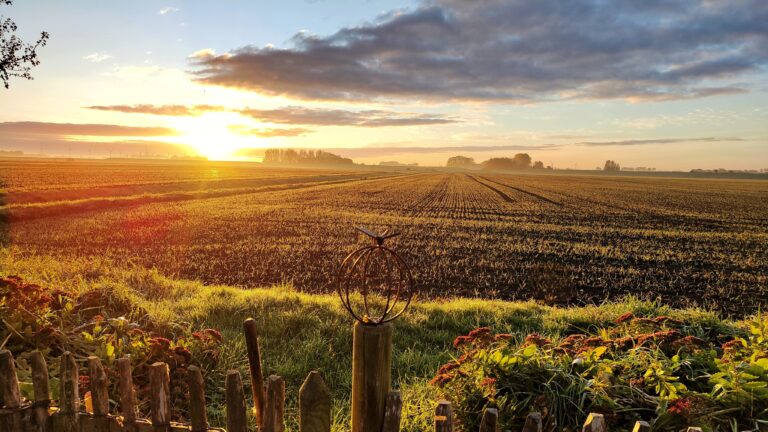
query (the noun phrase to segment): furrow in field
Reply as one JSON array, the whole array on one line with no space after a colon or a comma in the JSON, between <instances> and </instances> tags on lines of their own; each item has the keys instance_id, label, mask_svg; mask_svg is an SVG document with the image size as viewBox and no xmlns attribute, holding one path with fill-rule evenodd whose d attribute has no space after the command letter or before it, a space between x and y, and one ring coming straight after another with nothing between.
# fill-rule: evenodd
<instances>
[{"instance_id":1,"label":"furrow in field","mask_svg":"<svg viewBox=\"0 0 768 432\"><path fill-rule=\"evenodd\" d=\"M524 194L525 194L534 198L559 207L563 207L562 203L553 200L537 193L518 187L503 183L490 179L486 177L481 177L482 179L494 184L512 189Z\"/></svg>"},{"instance_id":2,"label":"furrow in field","mask_svg":"<svg viewBox=\"0 0 768 432\"><path fill-rule=\"evenodd\" d=\"M368 180L358 175L340 176L332 180L317 180L313 182L290 182L259 187L253 187L226 189L218 189L184 193L174 192L158 194L144 194L136 196L118 197L106 199L102 198L21 205L9 205L0 209L0 220L17 221L41 218L116 208L136 206L155 203L196 200L288 190L309 188L314 186L329 185L335 185Z\"/></svg>"}]
</instances>

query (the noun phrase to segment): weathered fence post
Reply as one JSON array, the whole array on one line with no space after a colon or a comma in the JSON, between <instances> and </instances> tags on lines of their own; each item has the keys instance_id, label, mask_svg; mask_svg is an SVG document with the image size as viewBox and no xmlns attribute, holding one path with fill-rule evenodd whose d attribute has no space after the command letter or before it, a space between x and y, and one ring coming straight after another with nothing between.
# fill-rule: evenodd
<instances>
[{"instance_id":1,"label":"weathered fence post","mask_svg":"<svg viewBox=\"0 0 768 432\"><path fill-rule=\"evenodd\" d=\"M311 371L300 388L299 397L299 418L300 432L330 432L331 428L331 397L330 392L319 372Z\"/></svg>"},{"instance_id":2,"label":"weathered fence post","mask_svg":"<svg viewBox=\"0 0 768 432\"><path fill-rule=\"evenodd\" d=\"M43 432L47 430L47 424L49 415L48 410L50 406L50 395L49 378L47 364L42 352L38 351L33 351L30 360L32 371L32 376L34 395L34 431Z\"/></svg>"},{"instance_id":3,"label":"weathered fence post","mask_svg":"<svg viewBox=\"0 0 768 432\"><path fill-rule=\"evenodd\" d=\"M386 399L390 390L391 370L392 340L393 328L391 323L373 326L355 322L353 333L352 416L352 432L361 432L380 431L383 423Z\"/></svg>"},{"instance_id":4,"label":"weathered fence post","mask_svg":"<svg viewBox=\"0 0 768 432\"><path fill-rule=\"evenodd\" d=\"M645 421L637 421L634 426L632 432L650 432L651 428L649 423Z\"/></svg>"},{"instance_id":5,"label":"weathered fence post","mask_svg":"<svg viewBox=\"0 0 768 432\"><path fill-rule=\"evenodd\" d=\"M607 432L607 425L604 418L603 414L594 413L590 413L582 428L582 432Z\"/></svg>"},{"instance_id":6,"label":"weathered fence post","mask_svg":"<svg viewBox=\"0 0 768 432\"><path fill-rule=\"evenodd\" d=\"M124 357L117 360L118 372L119 375L118 388L120 395L120 400L121 412L123 419L124 428L126 432L133 432L137 430L136 421L136 398L132 378L132 370L130 358Z\"/></svg>"},{"instance_id":7,"label":"weathered fence post","mask_svg":"<svg viewBox=\"0 0 768 432\"><path fill-rule=\"evenodd\" d=\"M247 424L246 413L247 409L241 376L239 371L235 370L228 370L226 378L226 384L225 388L226 394L226 412L227 418L226 420L228 432L247 432Z\"/></svg>"},{"instance_id":8,"label":"weathered fence post","mask_svg":"<svg viewBox=\"0 0 768 432\"><path fill-rule=\"evenodd\" d=\"M446 400L441 400L438 404L435 411L434 424L434 428L435 432L453 432L453 418L452 407L450 402Z\"/></svg>"},{"instance_id":9,"label":"weathered fence post","mask_svg":"<svg viewBox=\"0 0 768 432\"><path fill-rule=\"evenodd\" d=\"M150 400L152 425L155 432L170 432L171 413L169 387L169 371L166 363L156 362L150 366L149 370L150 386Z\"/></svg>"},{"instance_id":10,"label":"weathered fence post","mask_svg":"<svg viewBox=\"0 0 768 432\"><path fill-rule=\"evenodd\" d=\"M201 370L196 366L190 366L188 369L188 383L190 398L190 408L191 432L205 432L208 428L207 415L205 403L205 397L204 382Z\"/></svg>"},{"instance_id":11,"label":"weathered fence post","mask_svg":"<svg viewBox=\"0 0 768 432\"><path fill-rule=\"evenodd\" d=\"M486 408L483 415L480 426L480 432L498 432L498 410L495 408Z\"/></svg>"},{"instance_id":12,"label":"weathered fence post","mask_svg":"<svg viewBox=\"0 0 768 432\"><path fill-rule=\"evenodd\" d=\"M248 318L243 323L246 344L254 407L253 412L256 423L259 427L263 427L265 403L266 396L265 392L260 350L259 351L256 321L252 318Z\"/></svg>"},{"instance_id":13,"label":"weathered fence post","mask_svg":"<svg viewBox=\"0 0 768 432\"><path fill-rule=\"evenodd\" d=\"M80 404L79 389L78 385L79 379L79 368L72 353L65 351L60 360L60 376L59 415L57 416L59 421L57 431L68 432L79 432L79 420L78 413Z\"/></svg>"},{"instance_id":14,"label":"weathered fence post","mask_svg":"<svg viewBox=\"0 0 768 432\"><path fill-rule=\"evenodd\" d=\"M0 417L0 427L5 426L5 430L12 431L20 431L22 426L21 412L17 410L21 407L21 400L19 386L15 366L15 362L13 356L9 350L2 350L0 353L0 408L4 407L12 412L4 415L5 419Z\"/></svg>"},{"instance_id":15,"label":"weathered fence post","mask_svg":"<svg viewBox=\"0 0 768 432\"><path fill-rule=\"evenodd\" d=\"M382 432L400 432L400 427L402 412L402 398L399 391L392 391L388 393L385 406L385 411Z\"/></svg>"},{"instance_id":16,"label":"weathered fence post","mask_svg":"<svg viewBox=\"0 0 768 432\"><path fill-rule=\"evenodd\" d=\"M93 407L94 425L95 432L109 432L109 420L107 417L109 413L109 406L108 383L107 378L102 365L98 357L92 356L88 356L88 367L91 391L91 398Z\"/></svg>"},{"instance_id":17,"label":"weathered fence post","mask_svg":"<svg viewBox=\"0 0 768 432\"><path fill-rule=\"evenodd\" d=\"M267 397L265 406L263 432L282 432L285 430L284 415L285 391L285 384L282 378L278 376L272 375L267 378Z\"/></svg>"},{"instance_id":18,"label":"weathered fence post","mask_svg":"<svg viewBox=\"0 0 768 432\"><path fill-rule=\"evenodd\" d=\"M542 415L537 412L532 412L527 415L526 420L524 424L522 432L542 432L543 428Z\"/></svg>"}]
</instances>

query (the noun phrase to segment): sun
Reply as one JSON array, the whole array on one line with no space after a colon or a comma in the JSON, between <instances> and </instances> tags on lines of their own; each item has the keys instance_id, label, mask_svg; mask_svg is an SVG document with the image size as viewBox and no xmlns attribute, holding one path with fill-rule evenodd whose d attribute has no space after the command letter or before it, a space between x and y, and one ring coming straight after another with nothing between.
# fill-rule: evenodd
<instances>
[{"instance_id":1,"label":"sun","mask_svg":"<svg viewBox=\"0 0 768 432\"><path fill-rule=\"evenodd\" d=\"M231 126L242 122L242 118L238 114L223 112L216 112L212 113L206 113L196 117L187 117L176 119L172 127L181 133L172 140L190 147L200 155L212 160L244 160L249 159L238 155L238 150L246 148L263 147L263 140L253 136L245 136L232 130Z\"/></svg>"}]
</instances>

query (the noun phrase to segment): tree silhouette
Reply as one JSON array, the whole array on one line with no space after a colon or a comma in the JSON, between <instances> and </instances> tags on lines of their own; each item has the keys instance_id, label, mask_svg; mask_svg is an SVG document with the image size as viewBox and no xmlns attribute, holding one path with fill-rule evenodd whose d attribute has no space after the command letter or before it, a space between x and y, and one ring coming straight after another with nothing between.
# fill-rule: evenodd
<instances>
[{"instance_id":1,"label":"tree silhouette","mask_svg":"<svg viewBox=\"0 0 768 432\"><path fill-rule=\"evenodd\" d=\"M621 170L620 165L616 162L611 160L607 160L605 163L604 167L604 171L611 172L617 172Z\"/></svg>"},{"instance_id":2,"label":"tree silhouette","mask_svg":"<svg viewBox=\"0 0 768 432\"><path fill-rule=\"evenodd\" d=\"M20 38L15 35L17 28L16 23L11 19L0 16L0 77L5 88L9 88L9 81L11 77L18 77L30 80L33 79L30 73L31 69L39 64L37 52L38 48L46 45L49 35L47 32L43 31L38 41L33 44L24 43ZM0 0L0 5L12 5L12 0Z\"/></svg>"},{"instance_id":3,"label":"tree silhouette","mask_svg":"<svg viewBox=\"0 0 768 432\"><path fill-rule=\"evenodd\" d=\"M289 148L287 149L266 149L264 153L263 163L272 164L305 165L352 165L353 161L348 158L344 158L335 154L320 150L304 149L297 150Z\"/></svg>"},{"instance_id":4,"label":"tree silhouette","mask_svg":"<svg viewBox=\"0 0 768 432\"><path fill-rule=\"evenodd\" d=\"M474 159L470 157L463 156L456 156L450 157L447 161L446 166L453 168L471 168L477 165Z\"/></svg>"},{"instance_id":5,"label":"tree silhouette","mask_svg":"<svg viewBox=\"0 0 768 432\"><path fill-rule=\"evenodd\" d=\"M526 153L518 153L512 158L504 157L496 158L492 158L483 162L482 165L484 169L495 170L518 170L527 169L531 167L532 158Z\"/></svg>"}]
</instances>

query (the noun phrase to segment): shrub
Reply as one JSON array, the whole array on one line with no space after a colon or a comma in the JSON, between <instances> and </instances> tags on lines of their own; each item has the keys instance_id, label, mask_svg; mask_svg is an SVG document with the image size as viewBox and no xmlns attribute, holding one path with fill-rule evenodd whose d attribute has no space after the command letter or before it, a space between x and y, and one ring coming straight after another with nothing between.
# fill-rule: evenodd
<instances>
[{"instance_id":1,"label":"shrub","mask_svg":"<svg viewBox=\"0 0 768 432\"><path fill-rule=\"evenodd\" d=\"M552 341L536 333L528 335L522 343L514 343L509 335L495 334L488 328L479 328L453 341L461 355L440 368L432 381L454 402L457 417L466 430L477 430L483 410L489 407L499 408L502 430L519 430L527 414L534 411L541 412L549 430L577 429L589 412L602 412L613 426L629 428L638 419L652 420L655 427L666 430L694 425L710 428L756 428L768 426L768 331L768 318L760 315L750 320L741 335L724 335L702 329L668 317L637 317L625 313L612 325L586 333L574 334Z\"/></svg>"},{"instance_id":2,"label":"shrub","mask_svg":"<svg viewBox=\"0 0 768 432\"><path fill-rule=\"evenodd\" d=\"M219 347L222 341L221 333L213 328L194 332L187 325L175 324L172 332L163 332L141 318L147 314L107 288L91 290L78 295L65 290L42 287L12 276L0 279L0 340L16 357L21 388L25 397L31 398L32 394L27 357L32 350L40 350L46 356L53 383L51 387L53 398L57 398L58 358L64 351L71 351L79 361L90 355L100 357L110 381L110 394L117 394L117 371L114 360L130 355L139 408L147 416L149 408L149 382L148 367L155 362L166 362L170 367L170 389L174 407L186 407L186 369L193 364L208 370L214 369L219 358ZM83 367L80 383L81 395L89 391L89 383ZM173 418L184 421L188 414L177 408Z\"/></svg>"}]
</instances>

